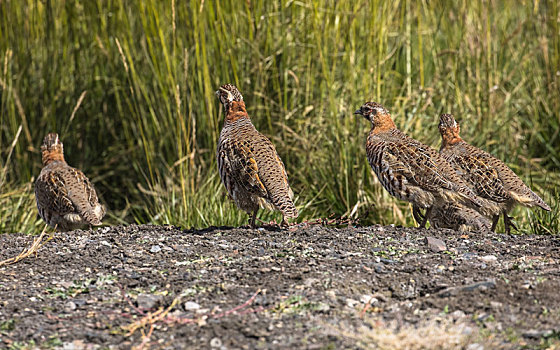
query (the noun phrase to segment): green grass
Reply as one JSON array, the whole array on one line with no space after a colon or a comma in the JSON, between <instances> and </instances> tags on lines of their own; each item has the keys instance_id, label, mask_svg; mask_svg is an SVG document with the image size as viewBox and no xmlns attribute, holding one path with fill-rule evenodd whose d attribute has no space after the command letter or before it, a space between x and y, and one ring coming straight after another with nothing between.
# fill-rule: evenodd
<instances>
[{"instance_id":1,"label":"green grass","mask_svg":"<svg viewBox=\"0 0 560 350\"><path fill-rule=\"evenodd\" d=\"M383 190L367 164L363 144L370 126L351 113L367 99L383 103L392 113L398 126L415 138L437 147L440 141L437 126L439 112L453 112L461 123L464 138L506 161L536 191L556 204L559 198L551 192L560 182L560 44L558 0L517 3L506 1L306 1L156 1L129 2L92 0L84 1L0 1L0 232L40 232L44 224L36 216L32 183L40 170L40 143L46 132L55 131L61 135L69 164L81 168L93 181L109 210L106 223L166 223L190 227L245 224L248 217L227 199L216 168L215 150L224 114L213 93L220 84L234 82L243 94L255 126L273 140L287 168L301 214L300 219L347 214L362 218L362 223L413 224L408 205L392 198ZM533 230L524 208L513 212L522 231ZM278 214L262 213L262 219L280 218Z\"/></svg>"}]
</instances>

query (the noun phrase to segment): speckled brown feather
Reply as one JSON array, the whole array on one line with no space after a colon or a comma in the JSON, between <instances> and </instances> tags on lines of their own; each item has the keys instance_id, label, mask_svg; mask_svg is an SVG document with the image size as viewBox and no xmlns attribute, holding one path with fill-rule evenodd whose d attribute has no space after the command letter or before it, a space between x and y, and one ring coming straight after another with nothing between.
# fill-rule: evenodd
<instances>
[{"instance_id":1,"label":"speckled brown feather","mask_svg":"<svg viewBox=\"0 0 560 350\"><path fill-rule=\"evenodd\" d=\"M442 136L442 145L440 151L443 157L451 163L457 171L474 190L478 196L498 204L499 208L507 213L517 204L521 204L530 207L535 205L549 211L550 207L536 194L504 163L490 154L464 141L459 135L460 127L451 114L442 114L440 118L439 130ZM494 215L499 215L500 210L494 210Z\"/></svg>"},{"instance_id":2,"label":"speckled brown feather","mask_svg":"<svg viewBox=\"0 0 560 350\"><path fill-rule=\"evenodd\" d=\"M390 194L402 200L408 201L421 208L428 208L442 206L448 202L461 203L468 206L477 207L481 204L473 192L455 172L448 162L443 159L437 151L408 136L397 129L388 112L384 107L376 103L368 102L355 114L363 114L373 125L366 142L366 150L369 163L384 187Z\"/></svg>"},{"instance_id":3,"label":"speckled brown feather","mask_svg":"<svg viewBox=\"0 0 560 350\"><path fill-rule=\"evenodd\" d=\"M42 147L43 168L35 183L35 195L39 214L48 225L63 231L74 229L84 225L101 225L101 220L105 213L105 209L98 201L97 195L93 186L85 175L79 170L70 166L65 162L63 154L63 146L56 134L51 133L45 137Z\"/></svg>"},{"instance_id":4,"label":"speckled brown feather","mask_svg":"<svg viewBox=\"0 0 560 350\"><path fill-rule=\"evenodd\" d=\"M491 224L490 220L475 210L458 204L449 203L441 207L437 207L430 213L428 218L433 228L443 228L452 229L461 232L489 232L491 229Z\"/></svg>"},{"instance_id":5,"label":"speckled brown feather","mask_svg":"<svg viewBox=\"0 0 560 350\"><path fill-rule=\"evenodd\" d=\"M293 195L288 180L284 165L270 140L255 129L247 113L241 95L233 85L228 84L221 87L217 94L226 110L225 122L219 138L217 150L217 158L220 177L228 192L239 208L251 214L255 214L259 207L273 208L282 212L285 217L298 217L298 212L292 201Z\"/></svg>"}]
</instances>

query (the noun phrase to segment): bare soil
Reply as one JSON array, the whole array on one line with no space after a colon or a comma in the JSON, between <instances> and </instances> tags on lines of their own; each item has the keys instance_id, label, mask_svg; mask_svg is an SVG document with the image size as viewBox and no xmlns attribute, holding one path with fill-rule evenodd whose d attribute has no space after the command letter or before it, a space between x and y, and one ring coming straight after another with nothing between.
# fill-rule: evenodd
<instances>
[{"instance_id":1,"label":"bare soil","mask_svg":"<svg viewBox=\"0 0 560 350\"><path fill-rule=\"evenodd\" d=\"M411 348L475 349L560 348L560 236L537 236L472 233L464 236L454 231L380 226L344 228L302 225L286 229L213 227L201 230L185 230L169 226L132 225L58 233L33 256L11 265L0 267L0 348L109 348L270 349ZM23 234L0 235L0 261L18 255L34 238ZM439 247L431 238L442 240L446 247Z\"/></svg>"}]
</instances>

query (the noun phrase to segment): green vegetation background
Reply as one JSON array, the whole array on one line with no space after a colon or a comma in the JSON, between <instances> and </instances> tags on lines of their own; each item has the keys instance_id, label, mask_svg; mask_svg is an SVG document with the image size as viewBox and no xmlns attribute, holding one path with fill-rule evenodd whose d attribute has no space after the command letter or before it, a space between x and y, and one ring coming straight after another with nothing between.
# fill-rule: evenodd
<instances>
[{"instance_id":1,"label":"green vegetation background","mask_svg":"<svg viewBox=\"0 0 560 350\"><path fill-rule=\"evenodd\" d=\"M514 212L524 232L556 232L558 228L558 194L560 155L560 17L558 1L385 1L353 0L325 1L200 1L153 0L139 1L70 1L0 0L0 232L39 232L43 227L35 207L32 184L41 167L39 147L46 132L59 132L64 143L67 161L92 179L109 210L106 223L155 223L197 227L246 224L248 217L227 199L217 173L215 151L224 113L213 93L220 84L232 82L242 91L255 127L272 139L285 163L301 214L299 220L336 215L351 215L365 224L373 223L413 225L408 204L392 199L382 188L367 164L363 144L370 125L351 113L367 99L382 103L391 111L398 126L413 137L439 148L438 114L451 111L461 123L464 138L505 161L557 210L550 214L519 209ZM265 220L280 217L276 214L260 213Z\"/></svg>"}]
</instances>

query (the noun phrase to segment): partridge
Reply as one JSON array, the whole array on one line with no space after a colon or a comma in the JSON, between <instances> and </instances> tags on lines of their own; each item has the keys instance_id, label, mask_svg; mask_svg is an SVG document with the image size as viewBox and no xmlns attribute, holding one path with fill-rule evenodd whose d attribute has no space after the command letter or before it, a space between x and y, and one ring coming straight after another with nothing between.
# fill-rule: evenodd
<instances>
[{"instance_id":1,"label":"partridge","mask_svg":"<svg viewBox=\"0 0 560 350\"><path fill-rule=\"evenodd\" d=\"M537 206L550 212L551 208L520 179L505 163L486 152L465 142L460 136L460 127L451 114L442 114L440 118L439 129L442 139L440 154L455 168L457 173L472 187L479 197L483 198L484 202L479 210L482 214L492 217L492 224L491 231L495 230L500 214L503 214L505 229L508 234L511 227L516 228L508 214L518 203L528 207Z\"/></svg>"},{"instance_id":2,"label":"partridge","mask_svg":"<svg viewBox=\"0 0 560 350\"><path fill-rule=\"evenodd\" d=\"M50 226L62 231L72 230L84 226L99 226L106 210L99 202L95 189L87 177L79 170L68 165L64 159L63 146L57 133L50 133L45 136L41 147L43 167L35 183L35 194L38 211L41 218Z\"/></svg>"},{"instance_id":3,"label":"partridge","mask_svg":"<svg viewBox=\"0 0 560 350\"><path fill-rule=\"evenodd\" d=\"M408 136L397 128L388 111L380 104L373 102L367 102L353 114L361 115L372 123L372 128L367 138L366 145L366 152L369 163L384 188L394 197L412 203L414 207L414 216L420 223L420 227L424 227L433 207L441 207L450 203L460 204L476 208L482 204L475 194L457 174L450 164L434 149ZM425 217L419 220L418 207L427 209Z\"/></svg>"},{"instance_id":4,"label":"partridge","mask_svg":"<svg viewBox=\"0 0 560 350\"><path fill-rule=\"evenodd\" d=\"M251 216L250 221L251 227L255 227L256 215L260 207L280 211L283 215L282 224L286 225L286 218L294 218L298 217L298 211L293 202L293 193L288 182L288 177L283 163L278 155L274 146L268 138L256 130L246 110L242 95L234 85L227 84L220 87L216 94L225 109L225 120L219 139L217 147L217 161L220 177L229 195L240 209L244 210Z\"/></svg>"},{"instance_id":5,"label":"partridge","mask_svg":"<svg viewBox=\"0 0 560 350\"><path fill-rule=\"evenodd\" d=\"M461 232L488 232L491 228L491 223L488 218L487 218L475 210L461 205L459 204L449 203L440 207L434 208L428 218L432 227L436 228L446 228Z\"/></svg>"}]
</instances>

